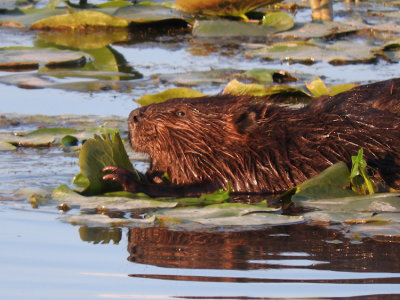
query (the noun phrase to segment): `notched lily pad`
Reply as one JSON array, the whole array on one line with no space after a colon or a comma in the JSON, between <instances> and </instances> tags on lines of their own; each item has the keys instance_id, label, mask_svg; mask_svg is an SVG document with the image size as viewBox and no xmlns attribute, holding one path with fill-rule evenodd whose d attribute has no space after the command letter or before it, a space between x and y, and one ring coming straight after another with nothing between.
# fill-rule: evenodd
<instances>
[{"instance_id":1,"label":"notched lily pad","mask_svg":"<svg viewBox=\"0 0 400 300\"><path fill-rule=\"evenodd\" d=\"M83 31L103 29L108 29L125 28L129 26L129 22L125 19L108 15L100 12L86 10L64 15L54 16L50 17L37 21L30 26L30 29L37 30L70 30L74 31L76 30Z\"/></svg>"}]
</instances>

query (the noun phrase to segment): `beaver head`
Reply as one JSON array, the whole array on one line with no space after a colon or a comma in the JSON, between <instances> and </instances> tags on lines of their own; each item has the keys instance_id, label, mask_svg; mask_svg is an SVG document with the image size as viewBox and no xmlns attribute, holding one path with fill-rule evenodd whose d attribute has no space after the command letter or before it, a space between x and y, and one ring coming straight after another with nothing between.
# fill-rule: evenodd
<instances>
[{"instance_id":1,"label":"beaver head","mask_svg":"<svg viewBox=\"0 0 400 300\"><path fill-rule=\"evenodd\" d=\"M243 167L250 163L248 141L249 135L258 125L257 121L265 117L268 110L268 104L247 97L215 96L186 99L179 98L169 100L163 103L150 105L132 111L128 119L128 124L131 146L135 151L147 153L151 156L152 162L149 172L166 172L173 183L180 185L186 185L204 182L214 182L216 187L227 187L228 181L236 191L250 190L248 182L256 184L256 178L247 178L250 172ZM250 167L254 171L255 165Z\"/></svg>"}]
</instances>

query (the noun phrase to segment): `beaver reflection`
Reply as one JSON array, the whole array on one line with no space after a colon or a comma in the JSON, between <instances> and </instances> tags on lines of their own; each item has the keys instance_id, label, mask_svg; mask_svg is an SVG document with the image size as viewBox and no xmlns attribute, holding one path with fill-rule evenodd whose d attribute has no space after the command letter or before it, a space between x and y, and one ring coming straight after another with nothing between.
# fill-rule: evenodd
<instances>
[{"instance_id":1,"label":"beaver reflection","mask_svg":"<svg viewBox=\"0 0 400 300\"><path fill-rule=\"evenodd\" d=\"M306 264L295 268L306 268L345 271L380 272L398 272L400 267L400 256L397 243L381 242L370 239L364 239L362 243L356 243L347 238L339 231L323 227L298 224L293 226L278 226L260 230L246 231L203 232L187 231L176 231L165 228L133 228L129 230L129 238L128 251L130 255L128 260L132 262L147 264L163 267L181 268L216 269L235 269L246 270L272 268L293 268L292 260L309 260L312 265Z\"/></svg>"}]
</instances>

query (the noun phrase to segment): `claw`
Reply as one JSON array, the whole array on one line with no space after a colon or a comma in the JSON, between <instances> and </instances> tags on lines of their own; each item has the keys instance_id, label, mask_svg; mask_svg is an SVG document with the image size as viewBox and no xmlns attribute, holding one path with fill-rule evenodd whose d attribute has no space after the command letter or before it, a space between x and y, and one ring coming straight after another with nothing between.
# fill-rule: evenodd
<instances>
[{"instance_id":1,"label":"claw","mask_svg":"<svg viewBox=\"0 0 400 300\"><path fill-rule=\"evenodd\" d=\"M125 191L136 192L138 191L138 184L133 173L130 171L124 168L116 166L107 166L102 169L102 172L110 172L110 173L103 176L103 180L110 180L119 183Z\"/></svg>"}]
</instances>

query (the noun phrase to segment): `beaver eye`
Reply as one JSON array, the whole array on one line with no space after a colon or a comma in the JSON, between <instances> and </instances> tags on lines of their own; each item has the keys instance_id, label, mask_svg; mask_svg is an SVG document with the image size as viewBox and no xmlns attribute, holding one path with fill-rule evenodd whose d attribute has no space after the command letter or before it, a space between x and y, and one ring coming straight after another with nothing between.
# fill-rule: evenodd
<instances>
[{"instance_id":1,"label":"beaver eye","mask_svg":"<svg viewBox=\"0 0 400 300\"><path fill-rule=\"evenodd\" d=\"M182 117L185 116L186 113L183 111L177 111L176 114L178 117Z\"/></svg>"}]
</instances>

